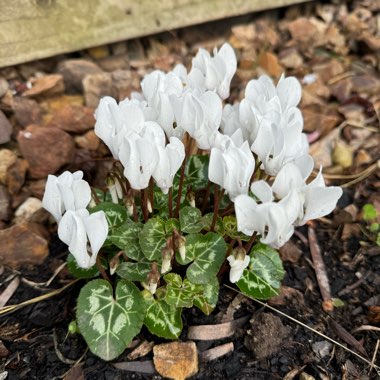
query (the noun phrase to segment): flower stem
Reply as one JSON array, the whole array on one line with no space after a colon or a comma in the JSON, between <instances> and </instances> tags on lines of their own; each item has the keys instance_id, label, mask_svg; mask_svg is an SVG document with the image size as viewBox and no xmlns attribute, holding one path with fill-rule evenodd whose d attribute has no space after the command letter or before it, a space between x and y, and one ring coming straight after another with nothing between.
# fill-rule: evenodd
<instances>
[{"instance_id":1,"label":"flower stem","mask_svg":"<svg viewBox=\"0 0 380 380\"><path fill-rule=\"evenodd\" d=\"M207 201L209 197L210 193L211 182L212 181L208 180L208 184L207 185L205 194L203 200L201 211L201 212L203 216L203 212L204 213L207 206Z\"/></svg>"},{"instance_id":2,"label":"flower stem","mask_svg":"<svg viewBox=\"0 0 380 380\"><path fill-rule=\"evenodd\" d=\"M257 234L257 232L254 232L245 247L246 252L248 255L252 247L256 240Z\"/></svg>"},{"instance_id":3,"label":"flower stem","mask_svg":"<svg viewBox=\"0 0 380 380\"><path fill-rule=\"evenodd\" d=\"M214 186L214 212L212 222L210 229L211 233L212 232L214 231L218 215L220 201L222 198L224 194L225 189L221 189L219 193L219 187L216 183Z\"/></svg>"},{"instance_id":4,"label":"flower stem","mask_svg":"<svg viewBox=\"0 0 380 380\"><path fill-rule=\"evenodd\" d=\"M178 219L181 200L183 185L185 175L185 171L187 158L186 156L182 164L180 176L179 186L177 195L177 199L175 212L174 216Z\"/></svg>"},{"instance_id":5,"label":"flower stem","mask_svg":"<svg viewBox=\"0 0 380 380\"><path fill-rule=\"evenodd\" d=\"M169 218L172 218L173 216L173 187L171 187L169 188L168 197L168 210Z\"/></svg>"},{"instance_id":6,"label":"flower stem","mask_svg":"<svg viewBox=\"0 0 380 380\"><path fill-rule=\"evenodd\" d=\"M149 197L152 209L153 211L154 207L154 181L152 176L149 182Z\"/></svg>"},{"instance_id":7,"label":"flower stem","mask_svg":"<svg viewBox=\"0 0 380 380\"><path fill-rule=\"evenodd\" d=\"M101 264L100 260L100 256L99 254L96 258L96 265L102 277L111 284L113 284L112 283L106 272L104 268Z\"/></svg>"},{"instance_id":8,"label":"flower stem","mask_svg":"<svg viewBox=\"0 0 380 380\"><path fill-rule=\"evenodd\" d=\"M141 190L141 205L144 219L145 223L148 219L148 209L147 202L148 200L147 193L146 189L142 189L144 190Z\"/></svg>"}]
</instances>

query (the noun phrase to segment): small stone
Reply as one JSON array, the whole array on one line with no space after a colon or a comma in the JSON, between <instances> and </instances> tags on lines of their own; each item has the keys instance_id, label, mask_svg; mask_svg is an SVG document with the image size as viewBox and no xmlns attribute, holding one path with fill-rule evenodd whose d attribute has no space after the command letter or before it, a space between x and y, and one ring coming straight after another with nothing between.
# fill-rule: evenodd
<instances>
[{"instance_id":1,"label":"small stone","mask_svg":"<svg viewBox=\"0 0 380 380\"><path fill-rule=\"evenodd\" d=\"M367 75L359 75L351 78L352 86L352 90L359 93L364 93L367 95L365 96L372 95L376 95L379 93L380 89L380 80L373 76Z\"/></svg>"},{"instance_id":2,"label":"small stone","mask_svg":"<svg viewBox=\"0 0 380 380\"><path fill-rule=\"evenodd\" d=\"M0 260L3 264L11 266L13 268L18 268L22 265L27 264L41 264L49 254L48 241L37 233L35 231L33 224L29 223L22 223L0 231L0 240L2 243L0 246Z\"/></svg>"},{"instance_id":3,"label":"small stone","mask_svg":"<svg viewBox=\"0 0 380 380\"><path fill-rule=\"evenodd\" d=\"M337 76L341 74L345 71L345 67L341 62L336 59L331 59L329 62L313 66L313 70L318 76L325 85L328 81Z\"/></svg>"},{"instance_id":4,"label":"small stone","mask_svg":"<svg viewBox=\"0 0 380 380\"><path fill-rule=\"evenodd\" d=\"M112 73L113 88L113 92L117 100L121 101L130 96L132 91L138 91L140 85L140 81L137 75L132 75L132 72L130 70L117 70Z\"/></svg>"},{"instance_id":5,"label":"small stone","mask_svg":"<svg viewBox=\"0 0 380 380\"><path fill-rule=\"evenodd\" d=\"M44 178L49 174L53 174L64 165L72 162L75 152L75 146L74 141L69 134L57 128L41 127L34 125L29 125L24 131L20 131L17 138L19 143L22 154L29 163L29 171L32 178Z\"/></svg>"},{"instance_id":6,"label":"small stone","mask_svg":"<svg viewBox=\"0 0 380 380\"><path fill-rule=\"evenodd\" d=\"M72 59L61 62L58 67L58 72L63 75L65 85L67 93L82 93L83 90L82 81L87 75L92 74L97 74L102 72L99 66L93 62L89 60L81 59Z\"/></svg>"},{"instance_id":7,"label":"small stone","mask_svg":"<svg viewBox=\"0 0 380 380\"><path fill-rule=\"evenodd\" d=\"M252 351L256 359L259 360L264 359L279 351L283 345L283 342L289 334L289 327L285 327L282 323L280 318L270 313L260 313L253 318L250 322L251 324L251 328L245 338L244 343L245 347L250 351Z\"/></svg>"},{"instance_id":8,"label":"small stone","mask_svg":"<svg viewBox=\"0 0 380 380\"><path fill-rule=\"evenodd\" d=\"M121 55L111 56L103 58L98 61L99 66L105 71L108 72L113 72L117 70L125 70L129 68L129 59L128 54L123 54ZM158 66L153 66L156 67Z\"/></svg>"},{"instance_id":9,"label":"small stone","mask_svg":"<svg viewBox=\"0 0 380 380\"><path fill-rule=\"evenodd\" d=\"M41 200L37 198L31 197L25 200L18 208L15 213L15 220L14 218L15 223L30 222L42 222L46 221L49 216L49 214L43 209Z\"/></svg>"},{"instance_id":10,"label":"small stone","mask_svg":"<svg viewBox=\"0 0 380 380\"><path fill-rule=\"evenodd\" d=\"M46 178L32 181L29 182L28 187L30 191L32 196L38 198L38 199L42 199L45 191L46 183Z\"/></svg>"},{"instance_id":11,"label":"small stone","mask_svg":"<svg viewBox=\"0 0 380 380\"><path fill-rule=\"evenodd\" d=\"M279 54L279 59L281 64L286 68L292 69L296 69L302 67L303 63L303 59L297 49L293 48L288 48L284 50L282 50Z\"/></svg>"},{"instance_id":12,"label":"small stone","mask_svg":"<svg viewBox=\"0 0 380 380\"><path fill-rule=\"evenodd\" d=\"M61 108L57 109L53 114L50 121L47 126L50 127L55 127L63 130L68 132L77 133L82 133L90 129L94 126L95 122L94 113L94 109L87 107L78 105L74 105L66 104Z\"/></svg>"},{"instance_id":13,"label":"small stone","mask_svg":"<svg viewBox=\"0 0 380 380\"><path fill-rule=\"evenodd\" d=\"M18 193L24 184L27 170L29 167L29 165L27 161L23 159L17 159L17 160L8 170L6 183L9 190L11 194L15 194Z\"/></svg>"},{"instance_id":14,"label":"small stone","mask_svg":"<svg viewBox=\"0 0 380 380\"><path fill-rule=\"evenodd\" d=\"M342 80L341 80L336 83L332 84L330 87L331 94L337 98L340 103L342 103L346 101L349 97L351 93L352 88L352 84L351 79L347 78Z\"/></svg>"},{"instance_id":15,"label":"small stone","mask_svg":"<svg viewBox=\"0 0 380 380\"><path fill-rule=\"evenodd\" d=\"M104 58L109 56L110 52L109 51L108 46L104 45L100 46L98 46L87 49L88 54L93 58L97 60L100 59Z\"/></svg>"},{"instance_id":16,"label":"small stone","mask_svg":"<svg viewBox=\"0 0 380 380\"><path fill-rule=\"evenodd\" d=\"M311 21L304 17L301 17L289 23L288 26L289 31L293 39L299 42L304 43L310 43L315 41L316 35L318 31L317 27Z\"/></svg>"},{"instance_id":17,"label":"small stone","mask_svg":"<svg viewBox=\"0 0 380 380\"><path fill-rule=\"evenodd\" d=\"M290 262L294 264L297 263L300 258L302 254L302 250L292 241L290 240L284 244L279 250L279 251L282 261L286 261Z\"/></svg>"},{"instance_id":18,"label":"small stone","mask_svg":"<svg viewBox=\"0 0 380 380\"><path fill-rule=\"evenodd\" d=\"M157 345L153 348L154 357L153 359L156 370L161 376L177 380L183 380L192 376L198 372L198 355L196 346L194 342L174 342Z\"/></svg>"},{"instance_id":19,"label":"small stone","mask_svg":"<svg viewBox=\"0 0 380 380\"><path fill-rule=\"evenodd\" d=\"M96 151L99 147L100 143L100 140L93 130L89 131L83 135L74 137L75 142L78 147L92 151Z\"/></svg>"},{"instance_id":20,"label":"small stone","mask_svg":"<svg viewBox=\"0 0 380 380\"><path fill-rule=\"evenodd\" d=\"M3 221L9 221L11 214L11 200L10 195L6 187L2 185L0 185L0 220Z\"/></svg>"},{"instance_id":21,"label":"small stone","mask_svg":"<svg viewBox=\"0 0 380 380\"><path fill-rule=\"evenodd\" d=\"M0 183L7 185L7 174L10 167L17 161L17 157L15 153L12 151L8 149L1 149L0 152Z\"/></svg>"},{"instance_id":22,"label":"small stone","mask_svg":"<svg viewBox=\"0 0 380 380\"><path fill-rule=\"evenodd\" d=\"M51 74L45 76L39 77L33 80L32 84L32 88L27 90L23 94L23 96L37 98L50 97L62 94L65 88L64 85L63 76L59 74Z\"/></svg>"},{"instance_id":23,"label":"small stone","mask_svg":"<svg viewBox=\"0 0 380 380\"><path fill-rule=\"evenodd\" d=\"M0 98L6 93L9 87L9 85L6 79L2 77L0 77Z\"/></svg>"},{"instance_id":24,"label":"small stone","mask_svg":"<svg viewBox=\"0 0 380 380\"><path fill-rule=\"evenodd\" d=\"M100 98L107 96L112 96L112 75L109 73L101 73L99 74L91 74L85 77L82 82L84 90L85 102L88 107L97 108Z\"/></svg>"},{"instance_id":25,"label":"small stone","mask_svg":"<svg viewBox=\"0 0 380 380\"><path fill-rule=\"evenodd\" d=\"M281 66L277 57L277 56L272 53L269 52L265 52L259 55L259 65L271 76L278 78L284 71L283 67Z\"/></svg>"},{"instance_id":26,"label":"small stone","mask_svg":"<svg viewBox=\"0 0 380 380\"><path fill-rule=\"evenodd\" d=\"M7 118L1 110L0 111L0 144L2 144L6 143L10 141L13 128L11 124L8 120Z\"/></svg>"},{"instance_id":27,"label":"small stone","mask_svg":"<svg viewBox=\"0 0 380 380\"><path fill-rule=\"evenodd\" d=\"M43 113L41 107L35 100L21 97L14 97L13 104L13 110L15 118L20 125L25 127L31 124L38 124L42 121Z\"/></svg>"},{"instance_id":28,"label":"small stone","mask_svg":"<svg viewBox=\"0 0 380 380\"><path fill-rule=\"evenodd\" d=\"M332 153L332 157L333 163L340 166L345 169L349 168L352 166L353 162L353 153L352 149L349 145L342 141L338 141L333 149Z\"/></svg>"}]
</instances>

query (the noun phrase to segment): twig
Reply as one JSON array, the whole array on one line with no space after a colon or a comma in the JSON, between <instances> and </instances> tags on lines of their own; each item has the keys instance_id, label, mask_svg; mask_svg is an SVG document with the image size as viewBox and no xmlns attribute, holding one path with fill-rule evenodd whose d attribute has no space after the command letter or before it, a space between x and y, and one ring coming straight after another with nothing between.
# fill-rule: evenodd
<instances>
[{"instance_id":1,"label":"twig","mask_svg":"<svg viewBox=\"0 0 380 380\"><path fill-rule=\"evenodd\" d=\"M332 300L330 287L325 266L317 240L314 229L310 226L308 229L308 237L311 256L312 259L317 280L323 300L322 307L324 311L328 312L332 311L334 307Z\"/></svg>"},{"instance_id":2,"label":"twig","mask_svg":"<svg viewBox=\"0 0 380 380\"><path fill-rule=\"evenodd\" d=\"M375 364L376 357L379 349L380 341L378 338L376 345L371 362L371 365L369 370L369 374L371 373L373 368L376 367Z\"/></svg>"},{"instance_id":3,"label":"twig","mask_svg":"<svg viewBox=\"0 0 380 380\"><path fill-rule=\"evenodd\" d=\"M245 295L245 296L264 307L266 307L271 310L299 325L320 336L343 349L348 352L352 354L366 363L371 366L373 363L373 367L376 371L380 371L380 366L378 366L354 351L348 348L339 342L320 332L314 329L300 321L290 316L271 306L267 304L252 297ZM232 287L228 285L223 285L227 288L236 292L236 293L243 294L243 293Z\"/></svg>"},{"instance_id":4,"label":"twig","mask_svg":"<svg viewBox=\"0 0 380 380\"><path fill-rule=\"evenodd\" d=\"M254 232L251 237L247 244L246 243L245 250L248 255L252 247L256 240L257 234L257 232Z\"/></svg>"}]
</instances>

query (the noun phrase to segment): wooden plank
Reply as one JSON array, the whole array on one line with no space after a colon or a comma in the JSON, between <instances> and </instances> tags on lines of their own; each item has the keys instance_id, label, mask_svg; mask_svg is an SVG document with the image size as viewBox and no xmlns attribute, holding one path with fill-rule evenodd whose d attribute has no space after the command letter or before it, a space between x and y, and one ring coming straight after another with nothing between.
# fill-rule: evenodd
<instances>
[{"instance_id":1,"label":"wooden plank","mask_svg":"<svg viewBox=\"0 0 380 380\"><path fill-rule=\"evenodd\" d=\"M0 0L0 67L11 65L19 63L123 40L204 22L297 3L304 2L304 0L139 0Z\"/></svg>"}]
</instances>

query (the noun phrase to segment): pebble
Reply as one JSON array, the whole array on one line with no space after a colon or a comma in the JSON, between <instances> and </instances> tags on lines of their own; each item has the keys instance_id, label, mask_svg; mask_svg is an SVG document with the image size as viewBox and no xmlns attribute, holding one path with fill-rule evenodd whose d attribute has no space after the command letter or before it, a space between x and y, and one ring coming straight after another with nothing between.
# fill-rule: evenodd
<instances>
[{"instance_id":1,"label":"pebble","mask_svg":"<svg viewBox=\"0 0 380 380\"><path fill-rule=\"evenodd\" d=\"M82 81L87 75L94 74L98 74L102 72L99 66L93 62L89 60L81 59L72 59L61 62L58 67L58 72L63 76L67 94L68 93L82 93L83 90Z\"/></svg>"},{"instance_id":2,"label":"pebble","mask_svg":"<svg viewBox=\"0 0 380 380\"><path fill-rule=\"evenodd\" d=\"M30 222L44 222L49 216L47 212L43 209L41 200L33 197L29 197L19 206L15 212L15 220L14 218L15 223Z\"/></svg>"},{"instance_id":3,"label":"pebble","mask_svg":"<svg viewBox=\"0 0 380 380\"><path fill-rule=\"evenodd\" d=\"M154 357L153 359L156 370L161 376L177 380L183 380L194 375L198 372L198 358L197 349L195 343L190 341L191 342L174 342L156 345L153 349Z\"/></svg>"},{"instance_id":4,"label":"pebble","mask_svg":"<svg viewBox=\"0 0 380 380\"><path fill-rule=\"evenodd\" d=\"M64 165L72 162L75 152L75 146L73 138L67 133L57 128L41 127L37 125L29 125L24 131L20 131L17 138L22 154L29 163L29 172L32 178L38 179L46 177L49 174L53 174Z\"/></svg>"},{"instance_id":5,"label":"pebble","mask_svg":"<svg viewBox=\"0 0 380 380\"><path fill-rule=\"evenodd\" d=\"M2 185L0 185L0 220L3 221L7 221L10 219L11 213L11 200L10 195L6 187Z\"/></svg>"},{"instance_id":6,"label":"pebble","mask_svg":"<svg viewBox=\"0 0 380 380\"><path fill-rule=\"evenodd\" d=\"M100 140L92 129L86 133L82 135L74 137L75 142L78 147L92 151L96 151L98 148L100 144Z\"/></svg>"},{"instance_id":7,"label":"pebble","mask_svg":"<svg viewBox=\"0 0 380 380\"><path fill-rule=\"evenodd\" d=\"M7 177L8 171L11 166L16 163L17 159L17 158L16 154L12 151L8 149L1 149L0 152L0 183L4 184L5 186L7 183Z\"/></svg>"},{"instance_id":8,"label":"pebble","mask_svg":"<svg viewBox=\"0 0 380 380\"><path fill-rule=\"evenodd\" d=\"M11 194L15 194L19 192L24 184L27 171L29 167L29 166L28 162L24 159L17 159L17 160L13 165L9 167L7 175L7 186Z\"/></svg>"},{"instance_id":9,"label":"pebble","mask_svg":"<svg viewBox=\"0 0 380 380\"><path fill-rule=\"evenodd\" d=\"M14 97L13 102L13 109L14 115L16 120L21 126L26 127L31 124L38 124L42 121L43 115L42 108L35 100L21 97Z\"/></svg>"},{"instance_id":10,"label":"pebble","mask_svg":"<svg viewBox=\"0 0 380 380\"><path fill-rule=\"evenodd\" d=\"M31 223L21 223L0 231L0 240L2 243L0 246L0 260L3 264L11 266L13 268L18 268L22 265L27 264L41 264L47 256L49 252L48 245L48 241L36 232L38 227L35 226Z\"/></svg>"},{"instance_id":11,"label":"pebble","mask_svg":"<svg viewBox=\"0 0 380 380\"><path fill-rule=\"evenodd\" d=\"M53 114L51 119L47 126L59 128L65 131L75 133L82 133L87 131L93 127L95 123L94 110L95 109L79 105L71 104L66 104L61 108L57 109Z\"/></svg>"},{"instance_id":12,"label":"pebble","mask_svg":"<svg viewBox=\"0 0 380 380\"><path fill-rule=\"evenodd\" d=\"M84 78L82 82L83 84L85 100L85 104L89 107L97 108L100 98L107 96L113 96L112 85L112 75L109 73L100 73L98 74L92 74L88 75Z\"/></svg>"},{"instance_id":13,"label":"pebble","mask_svg":"<svg viewBox=\"0 0 380 380\"><path fill-rule=\"evenodd\" d=\"M32 87L24 92L22 96L37 98L51 97L62 94L65 89L63 78L63 76L59 74L51 74L36 78L32 82Z\"/></svg>"},{"instance_id":14,"label":"pebble","mask_svg":"<svg viewBox=\"0 0 380 380\"><path fill-rule=\"evenodd\" d=\"M0 144L2 144L6 143L10 141L13 128L11 124L8 120L7 118L1 110L0 111Z\"/></svg>"}]
</instances>

